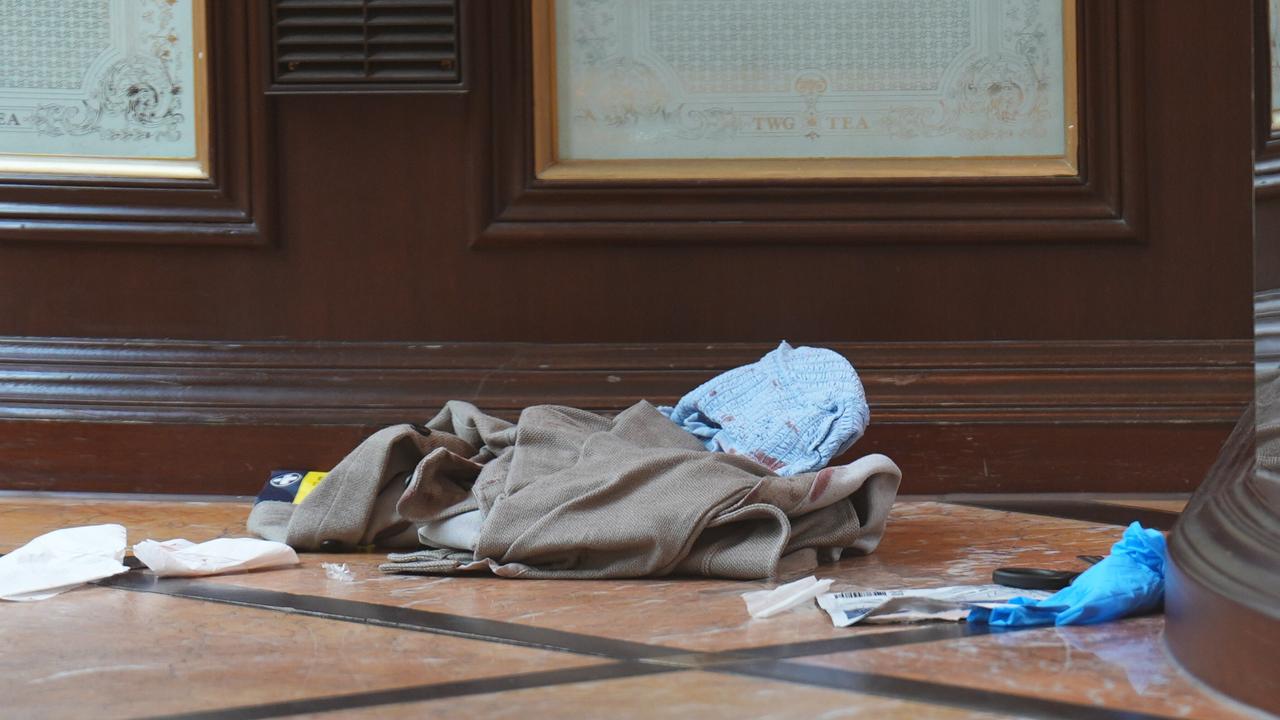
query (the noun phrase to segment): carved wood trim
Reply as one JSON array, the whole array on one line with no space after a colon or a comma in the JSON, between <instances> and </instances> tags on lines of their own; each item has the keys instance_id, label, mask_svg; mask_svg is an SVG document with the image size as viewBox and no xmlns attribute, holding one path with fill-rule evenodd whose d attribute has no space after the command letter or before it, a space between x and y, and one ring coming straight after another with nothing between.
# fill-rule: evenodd
<instances>
[{"instance_id":1,"label":"carved wood trim","mask_svg":"<svg viewBox=\"0 0 1280 720\"><path fill-rule=\"evenodd\" d=\"M430 414L450 398L470 399L487 410L512 414L529 405L551 402L607 412L620 410L641 398L668 403L717 373L754 360L772 348L764 344L552 345L497 343L427 344L391 343L312 343L17 339L0 339L0 417L78 420L340 424L397 422ZM1248 401L1252 376L1247 341L1119 341L1115 342L825 343L852 360L864 382L877 423L959 422L1231 422Z\"/></svg>"},{"instance_id":2,"label":"carved wood trim","mask_svg":"<svg viewBox=\"0 0 1280 720\"><path fill-rule=\"evenodd\" d=\"M261 85L262 28L252 20L247 0L208 2L211 53L210 82L211 173L209 179L191 180L37 176L6 176L0 179L0 241L52 241L110 243L196 245L262 245L270 242L272 218L272 164L268 155L269 117Z\"/></svg>"},{"instance_id":3,"label":"carved wood trim","mask_svg":"<svg viewBox=\"0 0 1280 720\"><path fill-rule=\"evenodd\" d=\"M1082 135L1079 177L768 181L553 181L536 179L536 143L534 139L530 2L523 0L497 5L475 4L469 26L475 30L478 116L491 118L491 127L474 129L475 147L491 147L490 172L477 172L480 201L473 247L518 247L544 243L653 244L703 242L764 243L1131 242L1142 241L1143 198L1145 193L1142 95L1143 51L1140 9L1136 4L1102 0L1080 4L1080 62Z\"/></svg>"},{"instance_id":4,"label":"carved wood trim","mask_svg":"<svg viewBox=\"0 0 1280 720\"><path fill-rule=\"evenodd\" d=\"M364 435L385 424L425 421L446 399L469 399L486 410L512 419L527 404L558 403L611 413L642 399L667 403L720 371L754 360L772 347L761 344L594 345L140 341L6 338L0 346L0 487L31 489L254 493L272 468L283 466L331 467ZM854 361L872 404L872 427L850 454L884 452L897 460L907 474L903 492L1187 491L1195 486L1250 394L1252 374L1248 341L1117 341L1095 342L825 343ZM175 466L186 475L174 485Z\"/></svg>"}]
</instances>

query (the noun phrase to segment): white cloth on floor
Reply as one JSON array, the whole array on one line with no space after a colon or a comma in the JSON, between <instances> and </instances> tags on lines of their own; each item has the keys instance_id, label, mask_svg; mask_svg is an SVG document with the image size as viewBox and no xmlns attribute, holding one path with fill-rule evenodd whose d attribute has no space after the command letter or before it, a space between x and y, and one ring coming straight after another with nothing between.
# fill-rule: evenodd
<instances>
[{"instance_id":1,"label":"white cloth on floor","mask_svg":"<svg viewBox=\"0 0 1280 720\"><path fill-rule=\"evenodd\" d=\"M0 558L0 599L19 601L43 600L84 584L126 572L130 569L122 563L127 541L126 529L118 523L60 529L37 537L22 547Z\"/></svg>"},{"instance_id":2,"label":"white cloth on floor","mask_svg":"<svg viewBox=\"0 0 1280 720\"><path fill-rule=\"evenodd\" d=\"M300 564L294 549L282 543L250 538L220 538L197 544L181 539L162 541L146 540L134 546L134 553L155 575L189 577L202 576Z\"/></svg>"}]
</instances>

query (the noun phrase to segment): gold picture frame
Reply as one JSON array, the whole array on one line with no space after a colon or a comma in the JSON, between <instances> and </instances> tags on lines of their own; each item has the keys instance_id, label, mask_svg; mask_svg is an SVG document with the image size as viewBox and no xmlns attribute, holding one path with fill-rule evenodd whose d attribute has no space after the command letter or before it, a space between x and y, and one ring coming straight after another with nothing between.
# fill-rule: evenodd
<instances>
[{"instance_id":1,"label":"gold picture frame","mask_svg":"<svg viewBox=\"0 0 1280 720\"><path fill-rule=\"evenodd\" d=\"M210 179L210 77L208 0L192 0L193 66L192 112L194 116L195 152L191 157L84 155L0 152L0 175L93 176L97 177L193 180Z\"/></svg>"},{"instance_id":2,"label":"gold picture frame","mask_svg":"<svg viewBox=\"0 0 1280 720\"><path fill-rule=\"evenodd\" d=\"M621 159L569 159L561 158L557 76L556 0L529 0L532 4L532 53L535 169L538 179L552 181L691 181L800 180L1028 177L1071 177L1079 175L1079 89L1077 0L1062 0L1063 33L1064 151L1061 155L1009 156L839 158L813 158Z\"/></svg>"}]
</instances>

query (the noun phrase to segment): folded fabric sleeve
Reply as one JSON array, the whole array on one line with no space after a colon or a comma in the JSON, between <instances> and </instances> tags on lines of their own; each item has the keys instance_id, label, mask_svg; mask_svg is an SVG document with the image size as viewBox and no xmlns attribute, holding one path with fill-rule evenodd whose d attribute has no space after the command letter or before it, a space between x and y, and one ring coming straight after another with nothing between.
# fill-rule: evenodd
<instances>
[{"instance_id":1,"label":"folded fabric sleeve","mask_svg":"<svg viewBox=\"0 0 1280 720\"><path fill-rule=\"evenodd\" d=\"M1046 625L1070 625L1099 623L1155 611L1163 605L1166 552L1165 536L1157 530L1143 528L1135 521L1125 530L1121 539L1113 546L1111 554L1078 576L1070 586L1043 600L1037 601L1022 597L1014 598L1009 604L992 608L974 608L968 617L969 622L994 626L1015 627Z\"/></svg>"},{"instance_id":2,"label":"folded fabric sleeve","mask_svg":"<svg viewBox=\"0 0 1280 720\"><path fill-rule=\"evenodd\" d=\"M468 490L482 464L492 459L496 453L515 442L515 425L483 414L469 404L452 401L424 427L404 423L378 431L350 452L300 504L267 500L255 504L248 519L248 530L259 537L288 544L299 551L343 552L365 547L409 549L419 546L418 523L398 513L398 506L407 486L422 472L432 477L430 502L440 505L460 504L452 513L443 512L430 520L443 520L476 508Z\"/></svg>"}]
</instances>

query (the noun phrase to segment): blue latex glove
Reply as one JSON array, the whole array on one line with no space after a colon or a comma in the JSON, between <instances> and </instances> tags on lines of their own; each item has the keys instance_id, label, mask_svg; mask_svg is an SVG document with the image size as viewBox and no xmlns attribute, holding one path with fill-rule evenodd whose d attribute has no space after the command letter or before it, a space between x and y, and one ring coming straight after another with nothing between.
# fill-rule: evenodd
<instances>
[{"instance_id":1,"label":"blue latex glove","mask_svg":"<svg viewBox=\"0 0 1280 720\"><path fill-rule=\"evenodd\" d=\"M1143 528L1135 521L1125 531L1121 540L1114 545L1110 555L1078 576L1068 587L1041 601L1020 597L1012 599L1009 605L992 609L974 607L967 620L972 623L986 623L992 626L1017 627L1044 625L1066 625L1099 623L1153 611L1163 605L1166 553L1165 535L1156 530Z\"/></svg>"}]
</instances>

